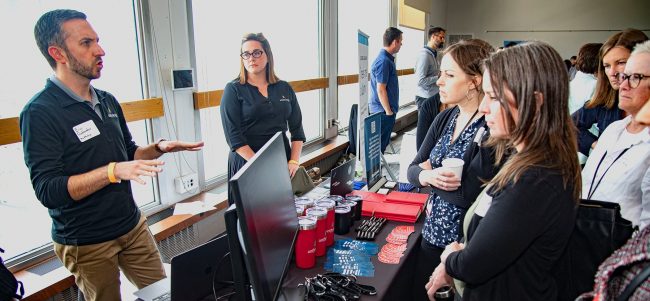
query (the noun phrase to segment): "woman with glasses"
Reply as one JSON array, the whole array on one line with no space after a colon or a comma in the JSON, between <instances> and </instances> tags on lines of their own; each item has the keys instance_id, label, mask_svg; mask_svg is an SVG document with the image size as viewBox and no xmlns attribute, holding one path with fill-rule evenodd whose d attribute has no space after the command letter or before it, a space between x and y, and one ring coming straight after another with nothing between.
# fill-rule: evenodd
<instances>
[{"instance_id":1,"label":"woman with glasses","mask_svg":"<svg viewBox=\"0 0 650 301\"><path fill-rule=\"evenodd\" d=\"M645 165L636 162L632 164L639 164L637 176L644 176L640 184L637 179L633 186L642 193L641 202L641 212L640 231L634 235L622 247L617 250L598 267L598 272L595 277L594 291L584 294L576 300L629 300L633 301L650 300L650 278L641 276L644 270L649 267L650 254L646 248L650 243L650 227L647 227L648 223L649 199L647 195L650 183L647 173L648 163L648 143L650 120L650 41L636 46L629 59L624 71L619 74L620 92L619 106L632 108L633 113L625 119L611 124L603 135L611 135L618 122L625 125L624 131L637 130L639 134L645 137L645 143L633 147L645 148ZM644 280L634 289L627 289L634 286L634 280L637 276ZM600 151L604 143L599 143L594 151ZM623 296L626 292L630 293L628 297ZM635 165L626 167L636 169ZM640 158L631 158L635 161ZM628 134L622 133L620 137ZM645 174L642 169L646 169Z\"/></svg>"},{"instance_id":2,"label":"woman with glasses","mask_svg":"<svg viewBox=\"0 0 650 301\"><path fill-rule=\"evenodd\" d=\"M226 140L231 150L228 160L228 180L278 131L282 132L290 176L294 175L299 166L299 161L305 137L302 125L302 114L295 93L288 83L279 79L275 73L273 56L269 42L262 33L249 33L242 38L240 58L240 75L225 86L221 102L221 117ZM228 192L228 199L231 205L233 201L230 186ZM285 134L288 130L291 135L291 143Z\"/></svg>"},{"instance_id":3,"label":"woman with glasses","mask_svg":"<svg viewBox=\"0 0 650 301\"><path fill-rule=\"evenodd\" d=\"M619 88L619 94L618 107L628 115L624 119L614 122L603 132L599 141L589 158L582 172L582 198L613 202L620 204L622 217L630 221L635 225L643 227L650 223L650 160L650 135L644 125L635 118L650 96L650 40L636 46L628 60L624 70L616 75Z\"/></svg>"},{"instance_id":4,"label":"woman with glasses","mask_svg":"<svg viewBox=\"0 0 650 301\"><path fill-rule=\"evenodd\" d=\"M578 151L585 156L589 156L590 151L595 147L599 139L599 135L613 122L625 117L624 111L620 110L617 105L619 85L615 75L619 72L622 72L624 68L630 53L636 44L648 40L648 38L642 31L634 29L629 29L616 33L607 40L600 49L596 88L592 98L580 109L573 114L574 121L579 131L578 138Z\"/></svg>"},{"instance_id":5,"label":"woman with glasses","mask_svg":"<svg viewBox=\"0 0 650 301\"><path fill-rule=\"evenodd\" d=\"M460 221L465 212L480 191L482 183L480 178L489 179L493 174L493 159L482 160L480 145L487 127L483 115L478 109L484 94L481 85L482 78L481 61L489 56L494 51L493 47L484 41L476 39L457 43L445 50L440 65L440 74L436 83L439 87L440 100L443 104L455 106L438 114L431 125L417 154L408 170L408 181L417 187L431 186L432 190L427 201L426 215L413 283L414 300L427 300L426 291L423 289L428 277L440 261L440 256L445 246L461 238ZM451 158L464 160L465 164L460 177L455 176L453 172L442 167L442 161ZM487 174L478 173L487 170Z\"/></svg>"},{"instance_id":6,"label":"woman with glasses","mask_svg":"<svg viewBox=\"0 0 650 301\"><path fill-rule=\"evenodd\" d=\"M497 147L497 163L506 160L507 149L513 150L498 172L487 184L465 216L463 226L467 231L465 244L451 243L441 255L441 263L435 270L426 286L430 301L438 288L452 283L452 277L465 283L461 300L557 300L557 287L552 275L552 270L566 246L575 221L576 204L580 193L580 168L576 158L575 132L567 109L569 89L568 74L560 56L550 45L540 42L528 42L496 52L484 62L483 89L485 96L479 110L485 117L491 136L488 144L505 143L506 149Z\"/></svg>"}]
</instances>

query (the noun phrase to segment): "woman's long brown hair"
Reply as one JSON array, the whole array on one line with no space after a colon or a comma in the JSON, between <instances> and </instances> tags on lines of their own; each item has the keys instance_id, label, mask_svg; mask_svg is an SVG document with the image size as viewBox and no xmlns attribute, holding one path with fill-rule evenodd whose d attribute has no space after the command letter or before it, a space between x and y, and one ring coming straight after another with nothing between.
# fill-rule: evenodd
<instances>
[{"instance_id":1,"label":"woman's long brown hair","mask_svg":"<svg viewBox=\"0 0 650 301\"><path fill-rule=\"evenodd\" d=\"M495 177L490 181L498 192L511 183L517 182L524 172L531 167L540 167L559 172L562 176L565 187L572 187L575 200L579 200L581 189L581 172L577 157L577 146L576 129L568 113L569 80L562 58L550 45L542 42L528 42L496 52L483 63L488 72L494 90L501 102L509 137L505 138L510 149L523 142L524 146L521 152L513 152ZM497 147L497 161L503 161L506 151L503 147ZM517 109L518 121L514 121L511 106ZM505 94L505 88L512 92L512 99ZM496 141L491 142L498 146L503 144Z\"/></svg>"},{"instance_id":2,"label":"woman's long brown hair","mask_svg":"<svg viewBox=\"0 0 650 301\"><path fill-rule=\"evenodd\" d=\"M614 90L609 81L608 76L605 72L603 64L603 58L613 47L623 47L627 49L631 52L636 44L648 40L648 37L642 31L635 29L627 29L611 36L601 47L599 53L597 76L597 82L593 97L585 105L586 108L593 108L603 106L611 110L615 105L618 98L618 91Z\"/></svg>"},{"instance_id":3,"label":"woman's long brown hair","mask_svg":"<svg viewBox=\"0 0 650 301\"><path fill-rule=\"evenodd\" d=\"M248 33L243 36L242 39L241 45L248 41L258 41L262 46L263 50L267 57L266 74L266 78L269 84L277 83L280 79L278 77L275 73L274 68L274 61L273 54L271 50L270 44L262 33ZM237 79L242 85L246 83L248 74L244 66L243 58L240 57L240 73Z\"/></svg>"}]
</instances>

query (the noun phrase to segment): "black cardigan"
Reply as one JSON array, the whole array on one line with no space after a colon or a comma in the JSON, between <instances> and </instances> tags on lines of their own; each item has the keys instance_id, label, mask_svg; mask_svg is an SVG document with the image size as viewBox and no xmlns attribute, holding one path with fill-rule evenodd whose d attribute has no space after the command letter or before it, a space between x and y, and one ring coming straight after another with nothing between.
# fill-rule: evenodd
<instances>
[{"instance_id":1,"label":"black cardigan","mask_svg":"<svg viewBox=\"0 0 650 301\"><path fill-rule=\"evenodd\" d=\"M445 263L446 270L449 275L466 283L462 300L557 300L557 287L551 270L556 264L566 246L575 221L576 213L572 184L564 185L563 178L557 171L531 166L515 183L510 183L502 190L492 194L492 202L484 218L473 214L466 234L468 241L464 249L450 254Z\"/></svg>"},{"instance_id":2,"label":"black cardigan","mask_svg":"<svg viewBox=\"0 0 650 301\"><path fill-rule=\"evenodd\" d=\"M432 192L437 194L444 200L457 206L465 209L469 208L482 189L483 182L492 178L499 169L495 165L494 151L491 147L480 146L474 141L467 149L463 157L465 164L463 170L460 188L454 191L446 191L434 187ZM409 182L417 187L422 187L419 181L419 175L423 169L418 165L428 159L430 154L453 116L459 112L459 108L455 107L446 110L438 114L431 125L423 142L417 154L408 169L407 174ZM479 126L485 129L485 135L481 138L484 142L489 136L489 132L483 117L481 117Z\"/></svg>"}]
</instances>

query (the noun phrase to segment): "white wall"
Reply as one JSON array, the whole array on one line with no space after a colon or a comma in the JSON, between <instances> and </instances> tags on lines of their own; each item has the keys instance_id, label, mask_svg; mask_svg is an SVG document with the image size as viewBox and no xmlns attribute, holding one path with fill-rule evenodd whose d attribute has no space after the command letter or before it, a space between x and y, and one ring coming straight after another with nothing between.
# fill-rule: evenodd
<instances>
[{"instance_id":1,"label":"white wall","mask_svg":"<svg viewBox=\"0 0 650 301\"><path fill-rule=\"evenodd\" d=\"M447 2L447 12L446 17L448 34L473 34L475 38L484 39L496 47L503 46L503 40L542 40L554 46L563 58L568 58L572 55L576 55L579 48L582 44L592 42L603 42L616 31L630 27L645 30L646 34L650 35L650 0L548 0L544 1L534 0L455 0ZM443 0L431 0L435 3Z\"/></svg>"},{"instance_id":2,"label":"white wall","mask_svg":"<svg viewBox=\"0 0 650 301\"><path fill-rule=\"evenodd\" d=\"M448 10L447 0L430 0L431 4L430 13L428 16L428 25L429 27L433 26L434 27L438 26L447 29L447 8Z\"/></svg>"},{"instance_id":3,"label":"white wall","mask_svg":"<svg viewBox=\"0 0 650 301\"><path fill-rule=\"evenodd\" d=\"M153 1L142 1L146 17L145 24L148 34L145 43L147 59L149 96L154 97L163 97L165 116L152 120L154 138L162 137L171 140L195 141L197 136L195 128L195 114L191 90L171 91L171 70L192 67L187 5L185 1ZM179 194L175 191L174 178L199 172L198 158L199 152L180 152L162 155L161 160L165 161L164 171L157 176L158 180L161 200L164 207L185 199L200 192L199 189L183 194ZM151 211L158 211L160 208L152 208Z\"/></svg>"}]
</instances>

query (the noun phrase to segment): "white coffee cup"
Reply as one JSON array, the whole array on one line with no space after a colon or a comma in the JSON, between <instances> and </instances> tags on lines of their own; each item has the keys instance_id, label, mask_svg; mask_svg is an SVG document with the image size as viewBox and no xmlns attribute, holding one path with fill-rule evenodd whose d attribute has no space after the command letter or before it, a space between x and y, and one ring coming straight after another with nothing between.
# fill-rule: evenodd
<instances>
[{"instance_id":1,"label":"white coffee cup","mask_svg":"<svg viewBox=\"0 0 650 301\"><path fill-rule=\"evenodd\" d=\"M456 177L460 179L462 178L462 174L464 163L465 162L461 159L457 158L447 158L449 159L444 159L442 162L442 166L446 169L452 172L456 175Z\"/></svg>"}]
</instances>

